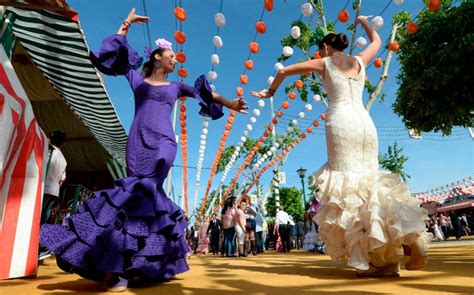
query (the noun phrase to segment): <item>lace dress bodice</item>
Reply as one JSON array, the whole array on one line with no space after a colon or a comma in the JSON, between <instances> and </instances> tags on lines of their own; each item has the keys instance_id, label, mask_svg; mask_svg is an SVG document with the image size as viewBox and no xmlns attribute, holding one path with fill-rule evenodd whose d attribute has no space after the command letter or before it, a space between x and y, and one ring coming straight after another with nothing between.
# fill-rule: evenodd
<instances>
[{"instance_id":1,"label":"lace dress bodice","mask_svg":"<svg viewBox=\"0 0 474 295\"><path fill-rule=\"evenodd\" d=\"M327 111L326 124L326 133L328 149L328 162L331 169L339 171L367 173L378 169L378 149L376 129L369 115L363 105L362 96L364 87L365 71L363 63L359 57L355 57L360 65L360 72L354 77L348 77L341 72L333 63L331 57L324 58L325 64L324 87L329 97L329 106Z\"/></svg>"}]
</instances>

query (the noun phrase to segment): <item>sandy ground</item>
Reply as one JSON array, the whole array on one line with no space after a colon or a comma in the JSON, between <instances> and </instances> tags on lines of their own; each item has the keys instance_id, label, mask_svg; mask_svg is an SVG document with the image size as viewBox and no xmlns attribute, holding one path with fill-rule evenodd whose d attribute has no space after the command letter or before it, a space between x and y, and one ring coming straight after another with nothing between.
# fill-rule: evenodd
<instances>
[{"instance_id":1,"label":"sandy ground","mask_svg":"<svg viewBox=\"0 0 474 295\"><path fill-rule=\"evenodd\" d=\"M402 269L400 278L360 278L355 276L355 271L348 268L335 266L328 256L300 251L282 254L271 252L261 255L244 258L227 258L210 255L198 255L189 259L191 270L171 281L150 286L133 287L123 294L282 294L286 295L307 294L450 294L455 293L474 294L474 240L468 241L435 243L429 252L429 266L422 271L407 271ZM93 294L105 293L99 284L83 279L76 275L63 273L56 265L54 258L49 258L40 268L37 278L0 281L0 294Z\"/></svg>"}]
</instances>

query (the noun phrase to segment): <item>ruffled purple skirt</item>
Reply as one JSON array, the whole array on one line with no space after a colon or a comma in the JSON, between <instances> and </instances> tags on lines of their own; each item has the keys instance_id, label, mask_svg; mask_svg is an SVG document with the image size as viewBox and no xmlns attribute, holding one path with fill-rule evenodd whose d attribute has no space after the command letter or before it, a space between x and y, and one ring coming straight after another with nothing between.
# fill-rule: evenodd
<instances>
[{"instance_id":1,"label":"ruffled purple skirt","mask_svg":"<svg viewBox=\"0 0 474 295\"><path fill-rule=\"evenodd\" d=\"M154 281L160 281L169 279L189 269L185 257L189 250L185 238L185 230L188 222L184 219L184 212L167 197L160 182L154 178L129 177L116 182L115 188L96 192L96 198L87 200L78 208L78 212L65 220L65 225L44 225L41 231L40 242L56 254L58 266L66 272L74 272L87 279L102 282L106 272L116 273L128 279L137 278Z\"/></svg>"}]
</instances>

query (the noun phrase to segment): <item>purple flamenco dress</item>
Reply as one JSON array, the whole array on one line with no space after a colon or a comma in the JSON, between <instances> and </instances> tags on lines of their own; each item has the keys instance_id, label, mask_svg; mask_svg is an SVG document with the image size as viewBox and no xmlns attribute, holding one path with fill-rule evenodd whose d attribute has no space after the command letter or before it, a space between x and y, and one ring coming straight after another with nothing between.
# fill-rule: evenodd
<instances>
[{"instance_id":1,"label":"purple flamenco dress","mask_svg":"<svg viewBox=\"0 0 474 295\"><path fill-rule=\"evenodd\" d=\"M86 201L78 208L78 212L66 219L65 225L44 225L41 231L40 241L56 254L58 266L65 271L76 273L87 279L102 281L106 272L116 273L127 279L138 278L155 281L167 280L189 269L184 256L190 251L184 236L187 222L184 218L184 212L167 197L162 186L176 155L177 145L170 118L173 107L178 97L185 96L196 98L201 106L200 114L215 119L222 117L222 105L214 102L210 86L204 76L200 76L192 87L180 82L173 82L168 85L154 86L144 81L144 77L137 70L143 60L129 45L123 35L113 35L103 40L99 54L91 53L91 60L100 71L109 75L125 75L134 93L135 101L135 115L129 135L127 146L127 162L129 177L115 181L115 188L95 192L95 197Z\"/></svg>"}]
</instances>

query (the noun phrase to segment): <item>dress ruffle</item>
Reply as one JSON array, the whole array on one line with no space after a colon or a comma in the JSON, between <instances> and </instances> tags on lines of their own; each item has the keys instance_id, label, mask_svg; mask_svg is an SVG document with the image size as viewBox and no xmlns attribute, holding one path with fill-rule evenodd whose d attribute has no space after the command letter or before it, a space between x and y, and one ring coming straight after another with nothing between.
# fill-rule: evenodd
<instances>
[{"instance_id":1,"label":"dress ruffle","mask_svg":"<svg viewBox=\"0 0 474 295\"><path fill-rule=\"evenodd\" d=\"M208 81L205 76L201 74L195 82L194 87L196 91L196 97L199 101L199 105L201 106L200 115L212 118L214 120L221 118L224 115L223 110L223 105L215 101L212 94L212 90Z\"/></svg>"},{"instance_id":2,"label":"dress ruffle","mask_svg":"<svg viewBox=\"0 0 474 295\"><path fill-rule=\"evenodd\" d=\"M96 192L96 197L85 201L83 205L79 206L77 213L67 218L64 226L58 225L44 225L41 231L40 242L50 249L57 256L58 264L64 271L77 273L85 278L97 281L103 281L105 272L117 273L126 278L133 278L138 277L151 280L166 280L189 269L185 257L189 250L184 235L188 223L184 218L184 212L165 195L163 189L151 178L129 177L116 182L116 186L112 189Z\"/></svg>"},{"instance_id":3,"label":"dress ruffle","mask_svg":"<svg viewBox=\"0 0 474 295\"><path fill-rule=\"evenodd\" d=\"M418 200L410 195L408 186L400 180L396 174L380 171L375 171L371 173L360 173L336 171L330 169L329 165L325 164L314 176L322 191L322 206L314 218L319 226L319 235L326 245L326 252L337 262L346 264L357 269L367 270L370 262L376 266L400 262L403 256L402 244L410 245L420 236L427 245L431 239L430 235L426 231L425 223L426 215L425 209L421 208Z\"/></svg>"},{"instance_id":4,"label":"dress ruffle","mask_svg":"<svg viewBox=\"0 0 474 295\"><path fill-rule=\"evenodd\" d=\"M143 58L139 56L137 52L129 45L125 36L119 34L115 34L103 39L101 46L100 51L96 53L90 51L90 58L95 67L103 73L107 75L124 75L131 70L135 70L139 68L143 62Z\"/></svg>"}]
</instances>

